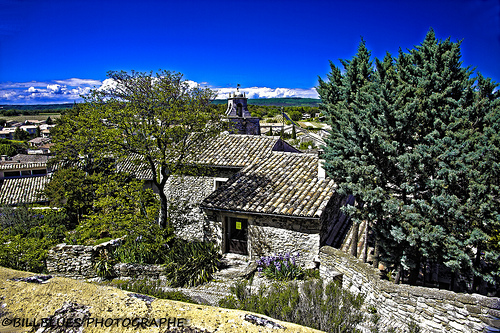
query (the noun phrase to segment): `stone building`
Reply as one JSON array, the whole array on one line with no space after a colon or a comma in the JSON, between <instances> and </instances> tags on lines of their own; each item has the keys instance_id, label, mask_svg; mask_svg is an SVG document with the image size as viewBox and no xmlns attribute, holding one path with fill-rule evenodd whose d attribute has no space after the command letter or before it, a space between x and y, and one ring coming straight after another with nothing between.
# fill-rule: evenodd
<instances>
[{"instance_id":1,"label":"stone building","mask_svg":"<svg viewBox=\"0 0 500 333\"><path fill-rule=\"evenodd\" d=\"M226 115L233 126L231 132L236 134L257 135L261 135L259 119L260 118L252 117L248 109L247 102L246 94L239 91L239 84L237 90L235 93L229 95L228 102L228 107L226 111Z\"/></svg>"},{"instance_id":2,"label":"stone building","mask_svg":"<svg viewBox=\"0 0 500 333\"><path fill-rule=\"evenodd\" d=\"M333 180L326 178L319 158L315 155L302 153L280 139L264 136L223 134L211 143L209 147L199 155L198 163L209 167L210 171L203 175L195 176L173 177L169 178L166 193L180 210L174 212L177 235L183 238L217 242L222 253L236 253L246 255L253 259L257 256L288 252L299 252L302 263L307 266L313 266L323 239L329 239L324 234L336 229L335 238L344 237L349 228L334 226L338 223L346 224L346 220L340 218L339 206L344 202L336 194Z\"/></svg>"},{"instance_id":3,"label":"stone building","mask_svg":"<svg viewBox=\"0 0 500 333\"><path fill-rule=\"evenodd\" d=\"M17 205L35 203L43 203L48 200L41 193L50 179L51 169L47 167L48 156L24 155L17 155L13 157L8 157L3 155L0 160L0 205Z\"/></svg>"},{"instance_id":4,"label":"stone building","mask_svg":"<svg viewBox=\"0 0 500 333\"><path fill-rule=\"evenodd\" d=\"M336 195L334 181L327 178L317 155L306 154L294 148L282 139L260 135L259 119L250 117L245 94L238 90L230 95L226 114L233 123L236 134L222 134L199 154L196 163L208 167L204 174L168 178L166 193L173 204L172 215L177 234L182 238L217 242L222 253L236 253L247 255L252 259L258 256L288 252L300 252L303 265L312 266L321 245L331 245L325 241L344 239L349 230L348 219L342 216L339 207L346 202Z\"/></svg>"}]
</instances>

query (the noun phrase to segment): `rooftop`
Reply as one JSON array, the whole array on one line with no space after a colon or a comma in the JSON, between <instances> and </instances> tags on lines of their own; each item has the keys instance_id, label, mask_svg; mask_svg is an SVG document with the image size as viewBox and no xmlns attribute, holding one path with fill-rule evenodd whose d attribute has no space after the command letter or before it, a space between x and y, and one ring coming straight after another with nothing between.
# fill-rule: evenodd
<instances>
[{"instance_id":1,"label":"rooftop","mask_svg":"<svg viewBox=\"0 0 500 333\"><path fill-rule=\"evenodd\" d=\"M0 204L12 205L13 204L29 203L46 201L45 197L39 197L38 195L45 187L49 181L49 176L36 176L34 177L30 177L7 179L0 181Z\"/></svg>"},{"instance_id":2,"label":"rooftop","mask_svg":"<svg viewBox=\"0 0 500 333\"><path fill-rule=\"evenodd\" d=\"M273 149L276 145L279 139L265 136L235 135L219 135L213 142L203 149L197 157L196 162L203 165L215 167L238 167L240 168L248 166L258 160L272 156ZM152 179L152 174L147 165L137 165L133 163L134 158L133 157L122 162L118 170L130 172L140 179Z\"/></svg>"},{"instance_id":3,"label":"rooftop","mask_svg":"<svg viewBox=\"0 0 500 333\"><path fill-rule=\"evenodd\" d=\"M255 162L230 178L227 182L203 201L201 206L207 209L232 211L300 217L319 218L332 195L333 195L336 187L332 179L318 179L318 157L312 155L274 152L271 156Z\"/></svg>"}]
</instances>

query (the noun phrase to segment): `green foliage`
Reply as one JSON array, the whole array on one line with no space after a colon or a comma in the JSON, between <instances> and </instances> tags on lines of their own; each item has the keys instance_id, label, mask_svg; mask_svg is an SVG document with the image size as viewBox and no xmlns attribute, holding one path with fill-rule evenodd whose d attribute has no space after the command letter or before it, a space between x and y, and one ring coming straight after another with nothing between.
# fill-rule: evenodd
<instances>
[{"instance_id":1,"label":"green foliage","mask_svg":"<svg viewBox=\"0 0 500 333\"><path fill-rule=\"evenodd\" d=\"M408 323L408 333L420 333L421 331L420 327L417 322L413 319Z\"/></svg>"},{"instance_id":2,"label":"green foliage","mask_svg":"<svg viewBox=\"0 0 500 333\"><path fill-rule=\"evenodd\" d=\"M375 61L376 71L363 39L353 59L342 61L343 71L331 63L331 72L327 75L328 81L320 80L318 90L323 102L320 108L330 121L333 134L328 138L324 156L326 173L339 184L338 193L356 196L358 205L344 207L355 223L367 220L372 227L380 249L380 259L396 271L396 284L407 271L409 283L414 283L422 266L429 262L446 265L452 272L475 276L472 289L476 290L481 279L498 286L500 273L500 254L489 241L499 226L500 162L500 92L496 91L496 84L478 74L477 78L471 79L472 70L462 67L460 44L436 39L434 32L430 30L422 43L407 53L400 51L396 59L388 53L384 59Z\"/></svg>"},{"instance_id":3,"label":"green foliage","mask_svg":"<svg viewBox=\"0 0 500 333\"><path fill-rule=\"evenodd\" d=\"M94 180L85 172L75 167L69 168L61 168L56 171L51 178L49 184L45 187L44 192L45 196L49 199L51 206L64 208L68 215L74 219L74 222L81 220L82 216L88 213L92 208L92 203L95 196L94 193Z\"/></svg>"},{"instance_id":4,"label":"green foliage","mask_svg":"<svg viewBox=\"0 0 500 333\"><path fill-rule=\"evenodd\" d=\"M92 209L80 223L73 233L68 238L68 242L80 244L94 244L96 240L105 237L117 238L127 235L134 238L141 236L150 237L160 231L155 226L158 213L158 201L151 189L144 189L142 181L131 179L127 174L119 173L111 175L95 174L91 180L94 198L91 204ZM163 235L163 232L158 234Z\"/></svg>"},{"instance_id":5,"label":"green foliage","mask_svg":"<svg viewBox=\"0 0 500 333\"><path fill-rule=\"evenodd\" d=\"M0 144L0 155L4 155L13 156L17 154L17 150L11 145L9 144Z\"/></svg>"},{"instance_id":6,"label":"green foliage","mask_svg":"<svg viewBox=\"0 0 500 333\"><path fill-rule=\"evenodd\" d=\"M21 270L36 272L38 273L46 271L46 256L49 249L53 246L61 242L67 229L67 218L64 213L50 210L36 210L25 207L19 207L15 209L5 206L0 208L0 245L0 266Z\"/></svg>"},{"instance_id":7,"label":"green foliage","mask_svg":"<svg viewBox=\"0 0 500 333\"><path fill-rule=\"evenodd\" d=\"M195 286L207 282L211 279L213 273L217 271L220 260L220 255L217 248L214 243L200 242L187 242L183 240L176 239L166 257L165 262L165 274L171 286L174 287Z\"/></svg>"},{"instance_id":8,"label":"green foliage","mask_svg":"<svg viewBox=\"0 0 500 333\"><path fill-rule=\"evenodd\" d=\"M260 313L281 320L298 324L329 332L359 332L356 326L363 321L364 316L360 310L365 298L361 295L355 296L348 291L341 288L337 283L331 282L325 286L321 280L310 280L303 283L301 287L294 281L287 283L275 283L269 287L262 287L252 293L247 281L239 282L230 290L234 295L221 300L218 306Z\"/></svg>"},{"instance_id":9,"label":"green foliage","mask_svg":"<svg viewBox=\"0 0 500 333\"><path fill-rule=\"evenodd\" d=\"M300 151L301 150L306 150L310 148L308 147L314 148L315 146L313 142L314 141L304 141L306 142L301 142L299 146Z\"/></svg>"},{"instance_id":10,"label":"green foliage","mask_svg":"<svg viewBox=\"0 0 500 333\"><path fill-rule=\"evenodd\" d=\"M46 271L46 258L48 250L57 243L56 243L48 239L31 238L31 237L26 238L21 235L8 236L3 234L0 237L0 241L2 245L0 248L0 266L20 270L41 273Z\"/></svg>"},{"instance_id":11,"label":"green foliage","mask_svg":"<svg viewBox=\"0 0 500 333\"><path fill-rule=\"evenodd\" d=\"M29 139L29 133L23 130L19 127L17 127L13 135L13 139L16 140L20 141L24 141L28 139Z\"/></svg>"},{"instance_id":12,"label":"green foliage","mask_svg":"<svg viewBox=\"0 0 500 333\"><path fill-rule=\"evenodd\" d=\"M74 108L70 114L63 116L53 136L54 150L58 159L67 162L78 163L81 155L93 163L103 162L111 156L119 163L127 163L135 166L137 170L151 172L154 186L158 189L161 207L158 222L165 229L168 223L168 200L164 191L169 177L173 175L185 174L193 171L199 151L204 149L210 140L226 129L229 123L222 121L224 111L210 103L217 94L208 88L192 87L182 78L182 74L166 71L144 73L132 71L131 73L111 71L107 76L117 84L115 88L93 90L84 98L85 102Z\"/></svg>"},{"instance_id":13,"label":"green foliage","mask_svg":"<svg viewBox=\"0 0 500 333\"><path fill-rule=\"evenodd\" d=\"M106 249L102 249L99 253L94 260L93 267L99 277L106 279L112 278L112 277L116 276L116 272L115 272L113 267L117 262L115 258L111 251L111 253Z\"/></svg>"},{"instance_id":14,"label":"green foliage","mask_svg":"<svg viewBox=\"0 0 500 333\"><path fill-rule=\"evenodd\" d=\"M293 121L298 121L302 119L302 113L299 111L290 111L292 112L288 112L288 114Z\"/></svg>"},{"instance_id":15,"label":"green foliage","mask_svg":"<svg viewBox=\"0 0 500 333\"><path fill-rule=\"evenodd\" d=\"M276 280L289 281L303 278L305 273L303 269L295 262L296 258L298 258L299 254L294 255L288 252L283 255L279 254L275 256L264 256L257 260L256 262L258 266L257 271L265 276L270 279Z\"/></svg>"},{"instance_id":16,"label":"green foliage","mask_svg":"<svg viewBox=\"0 0 500 333\"><path fill-rule=\"evenodd\" d=\"M113 254L119 262L128 263L151 264L162 264L166 262L168 253L176 249L169 246L173 239L173 231L170 229L164 229L153 223L149 223L130 230L130 232L121 246L116 249Z\"/></svg>"}]
</instances>

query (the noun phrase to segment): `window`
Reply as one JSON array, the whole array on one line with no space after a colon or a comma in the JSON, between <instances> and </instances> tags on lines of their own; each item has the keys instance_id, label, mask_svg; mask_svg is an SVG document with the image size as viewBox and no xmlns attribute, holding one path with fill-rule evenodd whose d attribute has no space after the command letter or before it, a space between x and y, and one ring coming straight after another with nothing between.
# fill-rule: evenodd
<instances>
[{"instance_id":1,"label":"window","mask_svg":"<svg viewBox=\"0 0 500 333\"><path fill-rule=\"evenodd\" d=\"M4 172L4 177L6 178L17 177L21 176L21 175L20 171L8 171Z\"/></svg>"},{"instance_id":2,"label":"window","mask_svg":"<svg viewBox=\"0 0 500 333\"><path fill-rule=\"evenodd\" d=\"M226 182L227 182L228 178L215 178L214 181L214 191L218 189L220 187Z\"/></svg>"}]
</instances>

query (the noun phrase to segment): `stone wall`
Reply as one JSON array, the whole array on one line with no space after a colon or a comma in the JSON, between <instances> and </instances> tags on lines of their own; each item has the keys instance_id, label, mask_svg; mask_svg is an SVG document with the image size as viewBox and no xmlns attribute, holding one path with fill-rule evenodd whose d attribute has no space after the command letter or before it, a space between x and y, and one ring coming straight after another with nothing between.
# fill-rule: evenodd
<instances>
[{"instance_id":1,"label":"stone wall","mask_svg":"<svg viewBox=\"0 0 500 333\"><path fill-rule=\"evenodd\" d=\"M239 169L219 168L211 171L212 174L208 176L182 176L170 177L167 182L165 193L173 205L171 212L173 218L177 236L184 239L189 240L208 241L212 240L211 231L215 226L211 226L206 217L203 211L199 208L199 204L214 191L215 181L218 179L226 179L233 175Z\"/></svg>"},{"instance_id":2,"label":"stone wall","mask_svg":"<svg viewBox=\"0 0 500 333\"><path fill-rule=\"evenodd\" d=\"M291 253L299 252L300 256L298 260L300 264L307 268L313 268L319 251L320 239L320 224L318 220L308 219L298 219L281 217L261 216L256 216L249 221L250 258L254 259L263 254L265 255L290 252Z\"/></svg>"},{"instance_id":3,"label":"stone wall","mask_svg":"<svg viewBox=\"0 0 500 333\"><path fill-rule=\"evenodd\" d=\"M298 260L305 267L314 267L319 250L320 240L320 224L319 220L313 219L299 219L283 217L241 213L213 211L207 210L207 225L212 228L210 232L216 232L217 236L216 243L220 244L222 253L226 248L225 240L223 236L226 234L226 226L225 222L226 218L234 217L248 220L248 255L251 260L256 260L259 256L290 252L292 253L299 252L300 256Z\"/></svg>"},{"instance_id":4,"label":"stone wall","mask_svg":"<svg viewBox=\"0 0 500 333\"><path fill-rule=\"evenodd\" d=\"M116 239L94 246L73 245L59 244L48 251L47 260L47 268L50 274L67 277L81 279L94 278L98 277L93 267L94 261L101 251L105 249L109 250L112 248L117 246L121 243L121 239Z\"/></svg>"},{"instance_id":5,"label":"stone wall","mask_svg":"<svg viewBox=\"0 0 500 333\"><path fill-rule=\"evenodd\" d=\"M356 293L362 292L365 296L365 304L370 304L374 306L381 317L381 324L387 327L391 326L401 331L406 328L408 323L413 320L418 324L423 332L446 332L457 333L480 332L500 332L500 299L476 294L461 294L443 290L404 285L397 285L385 280L381 280L379 271L343 252L331 247L325 246L320 249L320 275L325 279L337 278L338 273L342 273L342 286Z\"/></svg>"},{"instance_id":6,"label":"stone wall","mask_svg":"<svg viewBox=\"0 0 500 333\"><path fill-rule=\"evenodd\" d=\"M165 269L164 266L158 265L138 264L122 263L118 263L113 266L114 271L119 279L128 278L147 278L160 279L164 274Z\"/></svg>"}]
</instances>

